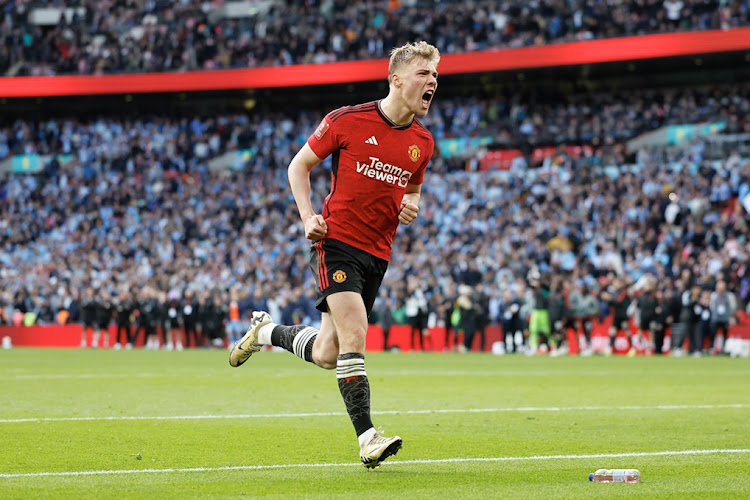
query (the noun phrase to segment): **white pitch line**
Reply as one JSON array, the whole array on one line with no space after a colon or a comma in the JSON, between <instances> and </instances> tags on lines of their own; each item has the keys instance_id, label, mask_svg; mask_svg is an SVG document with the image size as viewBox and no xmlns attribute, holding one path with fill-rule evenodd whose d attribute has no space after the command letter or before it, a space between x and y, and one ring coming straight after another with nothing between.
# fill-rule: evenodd
<instances>
[{"instance_id":1,"label":"white pitch line","mask_svg":"<svg viewBox=\"0 0 750 500\"><path fill-rule=\"evenodd\" d=\"M525 456L505 457L493 457L430 459L407 460L403 461L393 460L387 462L388 466L423 464L486 462L505 462L528 461L557 460L570 460L604 458L622 458L691 455L726 454L741 454L750 453L750 449L709 449L707 450L690 450L643 452L634 452L607 454ZM319 463L315 464L292 464L258 465L154 469L112 470L51 472L17 473L0 473L0 479L66 476L121 475L129 474L206 472L252 470L289 469L297 468L362 467L357 463Z\"/></svg>"},{"instance_id":2,"label":"white pitch line","mask_svg":"<svg viewBox=\"0 0 750 500\"><path fill-rule=\"evenodd\" d=\"M658 410L718 409L743 409L750 408L750 404L721 404L717 405L666 405L644 406L582 406L560 407L521 407L499 408L457 409L413 410L394 410L374 411L370 413L377 415L398 415L476 413L542 412L589 411ZM47 417L8 419L0 419L0 423L60 422L95 421L190 420L240 419L259 418L293 418L347 416L347 412L307 412L303 413L247 414L213 415L138 416Z\"/></svg>"}]
</instances>

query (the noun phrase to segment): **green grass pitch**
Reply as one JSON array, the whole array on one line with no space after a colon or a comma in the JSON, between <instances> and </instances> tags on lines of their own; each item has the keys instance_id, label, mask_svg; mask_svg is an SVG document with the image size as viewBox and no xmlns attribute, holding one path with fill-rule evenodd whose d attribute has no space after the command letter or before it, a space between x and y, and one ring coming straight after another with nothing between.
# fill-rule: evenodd
<instances>
[{"instance_id":1,"label":"green grass pitch","mask_svg":"<svg viewBox=\"0 0 750 500\"><path fill-rule=\"evenodd\" d=\"M286 353L261 352L240 368L230 368L226 351L199 350L182 352L15 349L0 352L0 498L342 498L466 499L471 498L750 498L750 361L726 358L561 358L484 355L371 353L366 356L375 425L404 439L404 449L371 472L360 465L355 436L338 391L334 372L321 370ZM639 484L590 484L586 475L597 468L639 468L644 480Z\"/></svg>"}]
</instances>

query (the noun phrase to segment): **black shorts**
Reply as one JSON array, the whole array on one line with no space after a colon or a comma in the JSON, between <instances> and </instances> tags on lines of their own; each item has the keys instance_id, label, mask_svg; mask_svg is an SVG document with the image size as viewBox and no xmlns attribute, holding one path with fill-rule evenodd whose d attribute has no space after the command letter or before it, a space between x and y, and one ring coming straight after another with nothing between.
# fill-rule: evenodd
<instances>
[{"instance_id":1,"label":"black shorts","mask_svg":"<svg viewBox=\"0 0 750 500\"><path fill-rule=\"evenodd\" d=\"M408 318L408 323L412 329L419 329L423 330L428 328L428 315L421 311L415 316Z\"/></svg>"},{"instance_id":2,"label":"black shorts","mask_svg":"<svg viewBox=\"0 0 750 500\"><path fill-rule=\"evenodd\" d=\"M330 294L346 291L356 292L362 296L368 317L371 312L389 262L376 257L366 252L334 239L323 239L313 244L310 251L310 267L315 277L317 286L316 297L316 308L323 312L328 312L327 298Z\"/></svg>"},{"instance_id":3,"label":"black shorts","mask_svg":"<svg viewBox=\"0 0 750 500\"><path fill-rule=\"evenodd\" d=\"M627 317L625 318L621 318L615 317L613 320L612 327L613 327L619 331L619 330L623 330L627 331L629 327L629 321Z\"/></svg>"},{"instance_id":4,"label":"black shorts","mask_svg":"<svg viewBox=\"0 0 750 500\"><path fill-rule=\"evenodd\" d=\"M656 318L655 316L642 316L639 322L639 326L640 330L644 330L649 331L652 329L652 323L655 322Z\"/></svg>"}]
</instances>

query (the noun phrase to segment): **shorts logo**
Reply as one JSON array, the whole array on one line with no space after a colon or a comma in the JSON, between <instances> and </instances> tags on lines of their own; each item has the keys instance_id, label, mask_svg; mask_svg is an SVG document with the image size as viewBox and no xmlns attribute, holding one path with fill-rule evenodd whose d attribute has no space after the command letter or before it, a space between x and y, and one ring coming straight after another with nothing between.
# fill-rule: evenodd
<instances>
[{"instance_id":1,"label":"shorts logo","mask_svg":"<svg viewBox=\"0 0 750 500\"><path fill-rule=\"evenodd\" d=\"M324 118L319 125L315 131L314 134L319 141L325 133L326 133L330 126L330 125Z\"/></svg>"},{"instance_id":2,"label":"shorts logo","mask_svg":"<svg viewBox=\"0 0 750 500\"><path fill-rule=\"evenodd\" d=\"M421 155L421 151L419 147L415 144L409 147L408 152L410 159L414 162L418 161Z\"/></svg>"},{"instance_id":3,"label":"shorts logo","mask_svg":"<svg viewBox=\"0 0 750 500\"><path fill-rule=\"evenodd\" d=\"M345 272L341 270L338 270L333 273L332 277L335 282L339 283L343 283L346 279L347 277Z\"/></svg>"}]
</instances>

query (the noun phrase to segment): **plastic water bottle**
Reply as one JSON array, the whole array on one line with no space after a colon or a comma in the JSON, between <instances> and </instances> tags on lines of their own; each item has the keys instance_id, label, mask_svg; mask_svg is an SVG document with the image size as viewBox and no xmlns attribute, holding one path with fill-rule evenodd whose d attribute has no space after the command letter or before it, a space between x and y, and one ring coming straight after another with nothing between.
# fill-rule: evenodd
<instances>
[{"instance_id":1,"label":"plastic water bottle","mask_svg":"<svg viewBox=\"0 0 750 500\"><path fill-rule=\"evenodd\" d=\"M641 475L639 471L635 469L600 469L595 472L589 474L589 480L594 482L611 483L641 483Z\"/></svg>"}]
</instances>

